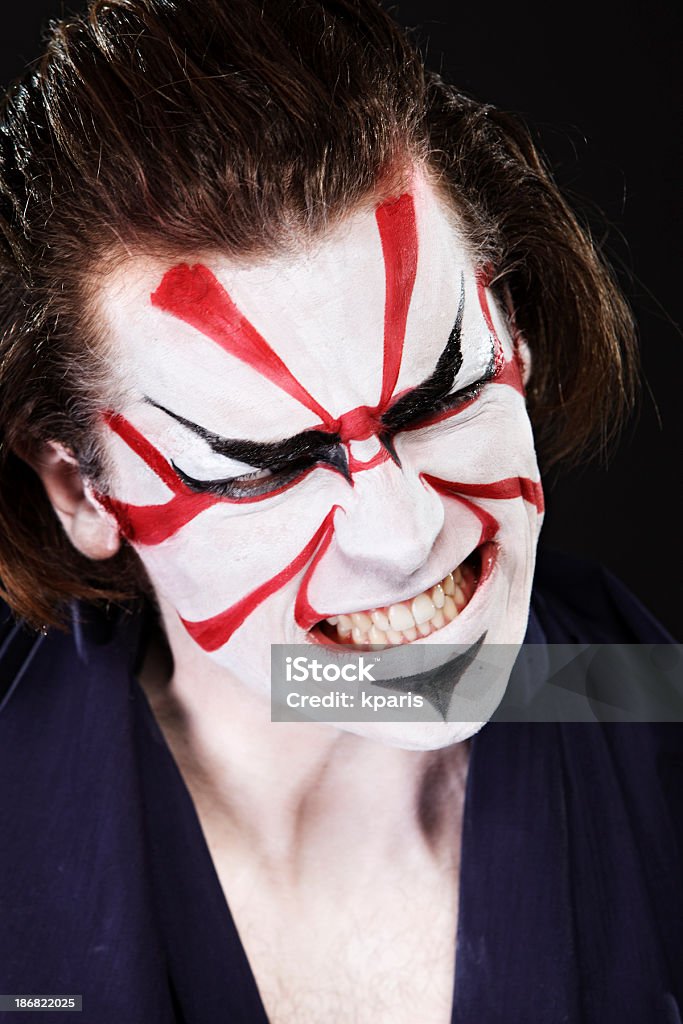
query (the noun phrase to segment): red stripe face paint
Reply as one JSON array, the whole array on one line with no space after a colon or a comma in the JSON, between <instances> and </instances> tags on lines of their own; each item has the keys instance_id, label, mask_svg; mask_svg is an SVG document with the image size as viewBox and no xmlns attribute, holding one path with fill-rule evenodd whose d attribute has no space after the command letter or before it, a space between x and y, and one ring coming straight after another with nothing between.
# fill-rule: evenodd
<instances>
[{"instance_id":1,"label":"red stripe face paint","mask_svg":"<svg viewBox=\"0 0 683 1024\"><path fill-rule=\"evenodd\" d=\"M264 600L293 579L309 564L305 574L302 588L305 593L305 583L315 565L315 560L320 558L329 545L333 530L334 507L310 540L286 567L269 580L223 612L199 622L194 622L182 619L183 624L192 638L205 650L209 652L216 650L224 645L243 622Z\"/></svg>"},{"instance_id":2,"label":"red stripe face paint","mask_svg":"<svg viewBox=\"0 0 683 1024\"><path fill-rule=\"evenodd\" d=\"M398 199L380 204L375 213L382 249L385 272L385 290L382 382L380 400L374 407L360 406L334 419L308 392L239 309L209 269L201 265L190 266L183 264L169 269L151 298L152 304L189 324L309 409L324 427L333 432L338 430L343 440L364 439L376 430L382 412L386 410L393 395L400 368L408 314L417 269L418 245L413 197L407 193Z\"/></svg>"},{"instance_id":3,"label":"red stripe face paint","mask_svg":"<svg viewBox=\"0 0 683 1024\"><path fill-rule=\"evenodd\" d=\"M209 269L201 265L190 266L183 264L169 270L151 297L152 304L191 325L226 351L245 363L301 403L327 426L331 423L329 416L293 375L245 316L239 311L230 297Z\"/></svg>"},{"instance_id":4,"label":"red stripe face paint","mask_svg":"<svg viewBox=\"0 0 683 1024\"><path fill-rule=\"evenodd\" d=\"M544 501L542 488L540 482L520 477L511 478L485 483L471 483L441 480L427 475L426 479L433 485L445 493L497 500L509 500L521 497L534 506L539 514L544 511Z\"/></svg>"},{"instance_id":5,"label":"red stripe face paint","mask_svg":"<svg viewBox=\"0 0 683 1024\"><path fill-rule=\"evenodd\" d=\"M413 197L407 193L395 202L382 204L375 212L382 244L386 277L386 289L384 323L384 364L382 386L379 409L384 411L394 393L401 363L408 313L417 271L418 248Z\"/></svg>"},{"instance_id":6,"label":"red stripe face paint","mask_svg":"<svg viewBox=\"0 0 683 1024\"><path fill-rule=\"evenodd\" d=\"M246 683L267 690L268 645L301 641L322 618L408 601L431 587L483 543L495 552L492 571L461 619L444 630L443 642L518 642L523 635L543 500L513 340L488 286L489 276L475 266L453 220L429 185L418 177L412 191L348 218L300 254L243 264L220 257L160 268L156 263L119 280L102 309L123 378L120 393L135 397L105 417L103 427L113 479L101 502L139 554L165 608L174 608L185 638ZM330 455L308 464L303 454L312 434L329 438ZM385 426L401 400L406 411L398 429ZM271 446L298 438L279 462Z\"/></svg>"}]
</instances>

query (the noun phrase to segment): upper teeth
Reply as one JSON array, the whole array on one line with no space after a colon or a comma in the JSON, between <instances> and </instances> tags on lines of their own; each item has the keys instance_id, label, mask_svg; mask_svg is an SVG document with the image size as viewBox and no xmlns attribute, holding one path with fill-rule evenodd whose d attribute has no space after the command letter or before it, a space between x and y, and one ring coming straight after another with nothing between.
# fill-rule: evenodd
<instances>
[{"instance_id":1,"label":"upper teeth","mask_svg":"<svg viewBox=\"0 0 683 1024\"><path fill-rule=\"evenodd\" d=\"M335 627L340 640L358 645L385 646L389 644L395 645L414 640L420 635L425 636L456 618L467 602L464 591L466 584L460 566L433 587L410 600L393 604L388 607L332 616L325 621Z\"/></svg>"}]
</instances>

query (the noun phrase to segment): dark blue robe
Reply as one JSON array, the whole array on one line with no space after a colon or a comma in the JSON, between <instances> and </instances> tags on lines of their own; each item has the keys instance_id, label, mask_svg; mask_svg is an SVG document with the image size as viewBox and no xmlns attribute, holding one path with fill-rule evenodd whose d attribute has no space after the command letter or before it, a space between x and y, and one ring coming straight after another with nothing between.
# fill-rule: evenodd
<instances>
[{"instance_id":1,"label":"dark blue robe","mask_svg":"<svg viewBox=\"0 0 683 1024\"><path fill-rule=\"evenodd\" d=\"M35 636L5 617L0 654L0 994L83 994L83 1012L60 1012L59 1021L85 1024L266 1024L267 1020L251 970L229 912L189 794L134 674L141 644L141 615L121 614L108 620L93 614L70 635ZM680 1024L683 1005L683 729L678 725L515 724L488 723L473 739L465 803L453 1021L460 1024ZM561 557L540 556L527 637L528 642L668 642L670 638L628 591L604 570ZM55 1020L42 1012L0 1015L1 1020Z\"/></svg>"}]
</instances>

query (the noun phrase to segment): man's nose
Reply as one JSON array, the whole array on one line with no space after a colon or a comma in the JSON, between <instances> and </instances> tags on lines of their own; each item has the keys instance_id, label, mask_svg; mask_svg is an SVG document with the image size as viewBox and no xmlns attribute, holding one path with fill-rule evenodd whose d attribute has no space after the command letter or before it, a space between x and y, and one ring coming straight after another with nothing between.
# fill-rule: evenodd
<instances>
[{"instance_id":1,"label":"man's nose","mask_svg":"<svg viewBox=\"0 0 683 1024\"><path fill-rule=\"evenodd\" d=\"M417 472L409 468L402 469L390 460L369 470L353 473L354 485L339 503L342 507L335 517L335 538L340 553L353 561L354 566L366 566L379 574L399 572L404 577L417 572L425 563L444 524L444 508L439 495L421 481Z\"/></svg>"}]
</instances>

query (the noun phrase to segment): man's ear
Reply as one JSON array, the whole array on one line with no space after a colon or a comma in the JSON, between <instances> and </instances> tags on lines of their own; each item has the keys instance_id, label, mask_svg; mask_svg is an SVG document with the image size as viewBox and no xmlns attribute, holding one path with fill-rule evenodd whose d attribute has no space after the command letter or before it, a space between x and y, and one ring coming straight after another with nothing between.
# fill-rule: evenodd
<instances>
[{"instance_id":1,"label":"man's ear","mask_svg":"<svg viewBox=\"0 0 683 1024\"><path fill-rule=\"evenodd\" d=\"M81 474L77 460L66 447L56 442L45 442L39 452L27 459L40 478L50 501L68 537L76 549L89 558L97 560L107 559L117 553L120 546L120 534L114 519L94 498L92 490Z\"/></svg>"}]
</instances>

